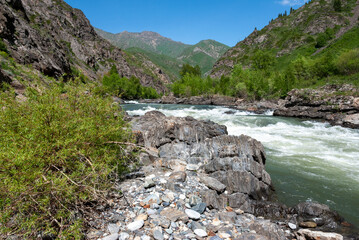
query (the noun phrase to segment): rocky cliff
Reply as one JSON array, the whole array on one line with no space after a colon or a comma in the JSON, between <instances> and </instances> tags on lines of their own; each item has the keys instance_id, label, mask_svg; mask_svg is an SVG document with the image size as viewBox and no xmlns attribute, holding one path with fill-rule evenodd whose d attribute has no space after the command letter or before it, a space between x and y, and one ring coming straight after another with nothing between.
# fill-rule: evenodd
<instances>
[{"instance_id":1,"label":"rocky cliff","mask_svg":"<svg viewBox=\"0 0 359 240\"><path fill-rule=\"evenodd\" d=\"M344 38L344 42L336 49L337 52L341 49L357 47L357 44L349 44L345 46L351 39L345 39L345 34L351 30L358 28L359 16L359 1L353 0L341 0L342 9L335 11L332 0L313 0L308 2L297 10L293 10L289 13L282 14L277 18L273 20L266 26L262 29L253 31L249 36L225 53L215 64L211 73L212 77L220 77L223 75L229 75L235 64L240 64L245 67L251 67L251 58L259 49L276 57L277 61L277 68L281 68L300 55L305 56L310 56L323 51L329 46L336 41Z\"/></svg>"},{"instance_id":2,"label":"rocky cliff","mask_svg":"<svg viewBox=\"0 0 359 240\"><path fill-rule=\"evenodd\" d=\"M299 90L295 89L288 93L288 95L279 108L274 111L274 116L280 116L306 118L318 119L327 121L334 125L340 125L346 127L359 128L359 89L358 89L351 85L345 85L341 86L333 85L327 85L318 89L303 89Z\"/></svg>"},{"instance_id":3,"label":"rocky cliff","mask_svg":"<svg viewBox=\"0 0 359 240\"><path fill-rule=\"evenodd\" d=\"M10 54L18 63L26 65L32 65L32 67L39 70L46 75L57 78L61 76L67 77L71 77L77 69L91 79L96 79L101 76L110 69L112 65L115 65L121 74L126 77L134 76L138 77L144 86L151 86L162 92L165 88L163 84L168 83L168 78L158 67L148 60L143 61L113 46L107 41L99 37L84 14L79 9L74 9L62 0L0 0L0 38L2 38Z\"/></svg>"}]
</instances>

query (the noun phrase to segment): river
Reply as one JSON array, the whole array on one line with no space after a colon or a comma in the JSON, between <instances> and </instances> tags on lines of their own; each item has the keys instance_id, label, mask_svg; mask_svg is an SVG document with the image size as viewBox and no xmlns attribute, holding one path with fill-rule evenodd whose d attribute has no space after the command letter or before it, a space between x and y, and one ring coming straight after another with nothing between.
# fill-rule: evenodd
<instances>
[{"instance_id":1,"label":"river","mask_svg":"<svg viewBox=\"0 0 359 240\"><path fill-rule=\"evenodd\" d=\"M359 227L359 130L350 129L319 122L290 118L274 117L271 112L259 115L243 111L238 111L223 107L211 106L172 105L150 104L137 104L133 103L121 105L130 115L142 115L151 110L158 110L169 116L185 117L190 116L200 119L210 120L227 126L229 135L239 135L244 134L252 137L262 142L265 147L267 156L266 169L271 176L279 200L287 205L292 206L303 201L315 201L329 205L331 209L338 211L347 221ZM225 113L232 110L232 114Z\"/></svg>"}]
</instances>

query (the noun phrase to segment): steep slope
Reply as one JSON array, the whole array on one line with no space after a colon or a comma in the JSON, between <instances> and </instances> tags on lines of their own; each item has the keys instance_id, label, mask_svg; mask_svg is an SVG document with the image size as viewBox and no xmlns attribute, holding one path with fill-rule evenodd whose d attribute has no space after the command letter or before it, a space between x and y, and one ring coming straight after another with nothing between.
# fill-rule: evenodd
<instances>
[{"instance_id":1,"label":"steep slope","mask_svg":"<svg viewBox=\"0 0 359 240\"><path fill-rule=\"evenodd\" d=\"M145 56L158 65L169 75L174 79L179 77L179 70L182 65L186 63L194 66L199 65L203 74L207 75L218 58L230 48L223 44L213 40L205 40L200 42L195 45L187 45L164 37L156 33L147 31L139 33L134 33L124 32L116 34L109 33L99 29L95 29L99 35L108 40L114 45L126 50L137 55L139 54Z\"/></svg>"},{"instance_id":2,"label":"steep slope","mask_svg":"<svg viewBox=\"0 0 359 240\"><path fill-rule=\"evenodd\" d=\"M229 75L235 64L241 64L246 67L249 67L251 58L257 50L261 50L270 54L276 57L276 68L280 69L286 66L299 55L307 56L311 56L317 53L323 53L329 47L344 38L347 33L354 30L358 27L359 20L357 15L359 10L359 1L355 0L341 0L342 5L341 9L334 9L333 0L312 0L298 9L292 12L287 16L280 16L265 27L259 31L256 30L245 39L225 53L214 65L211 75L213 77L219 77L223 75ZM343 41L344 45L339 50L347 48ZM359 47L359 41L356 46Z\"/></svg>"},{"instance_id":3,"label":"steep slope","mask_svg":"<svg viewBox=\"0 0 359 240\"><path fill-rule=\"evenodd\" d=\"M143 85L155 87L159 91L163 92L165 90L164 83L168 83L168 78L158 67L148 60L144 61L120 50L112 45L107 41L98 36L86 17L80 10L74 9L62 0L0 0L0 38L2 38L10 55L14 58L17 63L29 65L48 76L59 78L60 76L69 77L79 70L91 79L96 79L109 70L112 65L116 65L117 68L122 75L127 77L134 76L138 77Z\"/></svg>"},{"instance_id":4,"label":"steep slope","mask_svg":"<svg viewBox=\"0 0 359 240\"><path fill-rule=\"evenodd\" d=\"M204 40L184 50L178 58L184 62L189 64L193 66L199 65L201 69L203 74L208 75L213 66L217 59L225 53L229 48L229 47L223 44L213 40Z\"/></svg>"},{"instance_id":5,"label":"steep slope","mask_svg":"<svg viewBox=\"0 0 359 240\"><path fill-rule=\"evenodd\" d=\"M133 47L142 49L146 51L153 52L176 58L182 53L184 49L191 45L189 45L174 41L168 38L164 37L157 33L148 31L144 31L140 33L133 33L125 31L117 34L114 34L103 31L100 29L95 29L99 35L108 40L115 45L123 49L133 48Z\"/></svg>"}]
</instances>

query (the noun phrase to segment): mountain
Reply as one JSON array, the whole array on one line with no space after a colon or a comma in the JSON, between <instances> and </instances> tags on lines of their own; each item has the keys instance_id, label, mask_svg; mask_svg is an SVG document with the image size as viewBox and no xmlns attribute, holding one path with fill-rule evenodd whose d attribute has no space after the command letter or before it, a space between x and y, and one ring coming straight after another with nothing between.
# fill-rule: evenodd
<instances>
[{"instance_id":1,"label":"mountain","mask_svg":"<svg viewBox=\"0 0 359 240\"><path fill-rule=\"evenodd\" d=\"M343 0L339 1L340 6L335 7L333 3L338 1L326 0L312 0L307 3L297 10L292 9L289 15L285 13L279 15L277 19L273 20L265 27L261 31L256 30L245 39L229 50L216 62L210 75L217 78L223 75L229 75L235 64L240 64L244 67L250 67L251 63L251 57L259 50L269 54L275 57L275 68L282 69L299 56L304 56L313 57L327 53L337 54L346 49L351 49L359 47L359 1L355 0Z\"/></svg>"},{"instance_id":2,"label":"mountain","mask_svg":"<svg viewBox=\"0 0 359 240\"><path fill-rule=\"evenodd\" d=\"M179 71L181 66L186 63L194 66L199 65L204 75L209 73L213 65L219 57L229 49L229 47L213 40L205 40L200 42L195 45L189 45L174 41L159 34L154 32L145 31L140 33L131 33L126 31L118 34L113 34L99 29L95 29L99 35L108 40L113 44L123 49L136 55L140 54L162 67L166 74L170 75L173 80L179 77Z\"/></svg>"},{"instance_id":3,"label":"mountain","mask_svg":"<svg viewBox=\"0 0 359 240\"><path fill-rule=\"evenodd\" d=\"M193 66L197 65L201 66L202 74L203 72L206 76L212 68L217 59L218 59L230 48L223 44L213 40L204 40L184 50L178 58L184 62L189 64Z\"/></svg>"},{"instance_id":4,"label":"mountain","mask_svg":"<svg viewBox=\"0 0 359 240\"><path fill-rule=\"evenodd\" d=\"M40 71L43 75L58 78L63 76L65 79L81 72L90 79L96 80L105 73L114 65L116 66L122 76L129 77L134 76L140 79L141 84L145 86L152 86L162 93L166 89L165 84L169 83L169 78L163 73L159 67L146 59L140 59L114 46L109 42L98 36L94 29L81 10L74 9L62 0L49 0L43 1L21 0L0 0L0 36L1 42L8 53L15 62L25 65ZM14 72L7 72L1 71L10 77L14 76Z\"/></svg>"},{"instance_id":5,"label":"mountain","mask_svg":"<svg viewBox=\"0 0 359 240\"><path fill-rule=\"evenodd\" d=\"M176 58L186 49L189 45L174 41L168 38L164 37L157 33L148 31L144 31L140 33L132 33L125 31L121 33L115 34L110 33L103 31L99 29L96 29L97 33L104 38L108 40L113 44L123 49L133 48L133 47L142 49L149 52L153 52Z\"/></svg>"}]
</instances>

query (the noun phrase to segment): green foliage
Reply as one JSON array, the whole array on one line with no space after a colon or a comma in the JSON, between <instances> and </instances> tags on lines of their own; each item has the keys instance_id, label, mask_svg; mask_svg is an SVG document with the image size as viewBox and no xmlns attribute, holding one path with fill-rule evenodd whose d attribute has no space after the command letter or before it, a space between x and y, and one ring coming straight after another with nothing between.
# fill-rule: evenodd
<instances>
[{"instance_id":1,"label":"green foliage","mask_svg":"<svg viewBox=\"0 0 359 240\"><path fill-rule=\"evenodd\" d=\"M103 98L89 92L88 86L82 84L78 85L72 83L59 87L53 85L51 90L44 90L40 93L28 88L28 99L24 102L17 101L13 94L1 93L0 104L0 180L0 220L1 224L0 236L8 233L19 234L24 239L35 239L39 236L55 236L59 239L83 239L82 232L83 224L81 218L84 208L84 204L99 200L112 186L111 180L133 163L133 156L124 152L123 147L109 143L132 141L132 135L117 106L113 105L110 98Z\"/></svg>"},{"instance_id":2,"label":"green foliage","mask_svg":"<svg viewBox=\"0 0 359 240\"><path fill-rule=\"evenodd\" d=\"M140 83L139 79L133 76L129 79L125 77L120 77L115 66L113 66L108 74L104 76L102 82L103 86L102 90L106 93L114 94L122 98L127 99L138 99L145 98L149 99L158 98L159 95L154 88L148 87L143 87Z\"/></svg>"},{"instance_id":3,"label":"green foliage","mask_svg":"<svg viewBox=\"0 0 359 240\"><path fill-rule=\"evenodd\" d=\"M349 75L359 73L359 48L357 48L342 53L338 58L336 62L336 66L339 72L340 73L344 75Z\"/></svg>"},{"instance_id":4,"label":"green foliage","mask_svg":"<svg viewBox=\"0 0 359 240\"><path fill-rule=\"evenodd\" d=\"M8 51L6 46L2 39L0 37L0 52L3 52L8 53Z\"/></svg>"},{"instance_id":5,"label":"green foliage","mask_svg":"<svg viewBox=\"0 0 359 240\"><path fill-rule=\"evenodd\" d=\"M180 72L180 76L183 77L187 75L187 74L197 76L201 76L201 70L199 66L197 65L194 67L192 67L192 66L188 64L184 64L181 69Z\"/></svg>"},{"instance_id":6,"label":"green foliage","mask_svg":"<svg viewBox=\"0 0 359 240\"><path fill-rule=\"evenodd\" d=\"M258 50L252 57L251 59L253 68L259 70L259 69L263 70L267 69L274 64L275 59L270 53L261 51L262 50Z\"/></svg>"},{"instance_id":7,"label":"green foliage","mask_svg":"<svg viewBox=\"0 0 359 240\"><path fill-rule=\"evenodd\" d=\"M328 41L334 38L335 34L334 33L334 29L328 28L324 33L320 33L317 38L317 42L315 47L318 48L320 48L326 46Z\"/></svg>"},{"instance_id":8,"label":"green foliage","mask_svg":"<svg viewBox=\"0 0 359 240\"><path fill-rule=\"evenodd\" d=\"M341 0L334 0L333 3L333 7L336 12L341 12L342 10L342 4Z\"/></svg>"}]
</instances>

